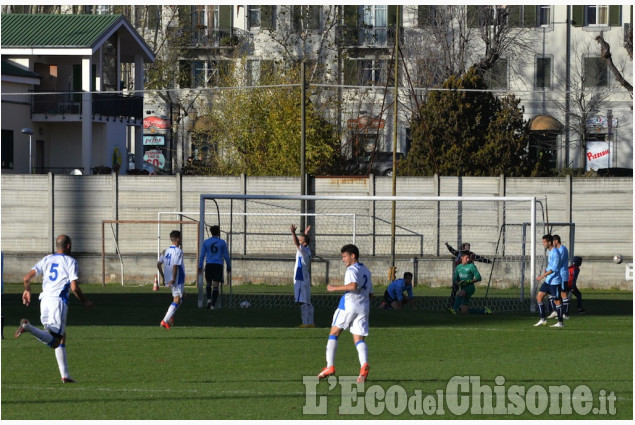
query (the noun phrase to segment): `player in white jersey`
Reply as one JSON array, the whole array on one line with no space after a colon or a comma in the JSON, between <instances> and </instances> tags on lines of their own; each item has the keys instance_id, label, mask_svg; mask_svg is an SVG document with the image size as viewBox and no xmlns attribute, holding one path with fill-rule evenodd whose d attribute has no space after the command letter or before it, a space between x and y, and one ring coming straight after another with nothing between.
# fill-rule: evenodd
<instances>
[{"instance_id":1,"label":"player in white jersey","mask_svg":"<svg viewBox=\"0 0 635 425\"><path fill-rule=\"evenodd\" d=\"M29 306L31 302L31 293L30 282L35 276L42 275L42 291L39 297L40 303L40 318L44 331L30 324L27 319L22 319L20 325L15 334L16 338L25 332L29 332L41 342L54 349L63 384L76 382L70 377L65 347L66 337L66 321L68 309L68 300L70 290L87 307L94 307L93 303L86 299L78 284L77 263L75 259L69 256L71 249L71 238L66 235L59 235L56 239L56 252L41 259L23 278L24 288L22 299L24 305Z\"/></svg>"},{"instance_id":2,"label":"player in white jersey","mask_svg":"<svg viewBox=\"0 0 635 425\"><path fill-rule=\"evenodd\" d=\"M169 329L174 325L173 316L180 305L184 294L185 272L183 262L183 252L180 247L182 242L181 232L177 230L173 230L170 234L170 238L172 245L164 251L157 265L163 284L171 288L173 300L160 324L164 328Z\"/></svg>"},{"instance_id":3,"label":"player in white jersey","mask_svg":"<svg viewBox=\"0 0 635 425\"><path fill-rule=\"evenodd\" d=\"M327 291L331 292L338 291L345 291L333 316L333 321L326 348L326 357L327 365L317 376L321 379L335 374L334 360L339 336L343 330L349 329L352 334L361 367L357 382L361 383L366 381L369 370L367 346L364 339L368 335L369 327L368 323L370 307L370 300L373 293L373 289L370 270L359 261L359 250L355 245L349 244L341 248L342 260L347 267L343 286L327 285Z\"/></svg>"},{"instance_id":4,"label":"player in white jersey","mask_svg":"<svg viewBox=\"0 0 635 425\"><path fill-rule=\"evenodd\" d=\"M311 251L309 246L310 240L308 234L310 230L311 226L307 226L301 235L297 236L295 232L297 228L292 224L290 228L294 243L297 249L296 252L294 270L294 296L295 302L300 304L301 316L301 322L300 328L311 328L315 327L314 320L314 309L310 299L311 282L310 276Z\"/></svg>"}]
</instances>

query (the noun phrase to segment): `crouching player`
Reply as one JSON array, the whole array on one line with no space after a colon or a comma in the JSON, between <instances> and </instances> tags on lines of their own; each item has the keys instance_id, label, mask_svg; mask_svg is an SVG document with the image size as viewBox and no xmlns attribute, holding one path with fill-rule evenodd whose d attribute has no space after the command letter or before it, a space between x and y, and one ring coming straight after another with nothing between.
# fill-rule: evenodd
<instances>
[{"instance_id":1,"label":"crouching player","mask_svg":"<svg viewBox=\"0 0 635 425\"><path fill-rule=\"evenodd\" d=\"M469 307L470 298L475 292L475 283L481 281L481 276L476 266L470 260L470 252L463 252L461 255L461 263L456 266L453 279L454 283L458 285L459 289L455 301L452 312L454 315L458 312L462 313L481 314L491 314L491 310L487 307L480 308L476 307Z\"/></svg>"},{"instance_id":2,"label":"crouching player","mask_svg":"<svg viewBox=\"0 0 635 425\"><path fill-rule=\"evenodd\" d=\"M413 275L411 272L404 272L403 278L397 279L389 285L384 294L384 300L379 308L384 309L402 309L406 303L412 302L414 298L412 285ZM409 297L407 298L403 295L406 291ZM412 305L413 310L415 308L413 303Z\"/></svg>"}]
</instances>

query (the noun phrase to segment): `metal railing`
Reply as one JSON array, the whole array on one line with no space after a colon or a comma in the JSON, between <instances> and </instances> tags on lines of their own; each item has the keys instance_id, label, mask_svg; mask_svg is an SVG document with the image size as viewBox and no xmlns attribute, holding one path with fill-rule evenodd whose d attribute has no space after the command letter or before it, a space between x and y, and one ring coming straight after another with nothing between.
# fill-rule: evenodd
<instances>
[{"instance_id":1,"label":"metal railing","mask_svg":"<svg viewBox=\"0 0 635 425\"><path fill-rule=\"evenodd\" d=\"M115 116L143 118L143 97L139 96L127 96L115 93L111 94L107 93L92 93L92 113L107 116ZM32 95L32 113L47 114L55 115L56 114L81 114L82 110L81 93L66 93L42 94Z\"/></svg>"},{"instance_id":2,"label":"metal railing","mask_svg":"<svg viewBox=\"0 0 635 425\"><path fill-rule=\"evenodd\" d=\"M338 37L343 45L349 47L389 47L395 45L396 26L383 27L369 26L345 27L343 26L338 28ZM404 29L400 27L399 36L401 44L403 41Z\"/></svg>"}]
</instances>

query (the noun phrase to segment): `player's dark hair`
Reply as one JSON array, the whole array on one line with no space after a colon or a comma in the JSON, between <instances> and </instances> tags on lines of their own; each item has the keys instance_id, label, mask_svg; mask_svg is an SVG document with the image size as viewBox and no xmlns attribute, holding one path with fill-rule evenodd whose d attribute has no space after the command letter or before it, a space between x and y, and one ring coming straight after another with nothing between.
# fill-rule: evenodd
<instances>
[{"instance_id":1,"label":"player's dark hair","mask_svg":"<svg viewBox=\"0 0 635 425\"><path fill-rule=\"evenodd\" d=\"M471 247L470 243L466 243L468 242L461 244L461 250L464 251L469 251Z\"/></svg>"},{"instance_id":2,"label":"player's dark hair","mask_svg":"<svg viewBox=\"0 0 635 425\"><path fill-rule=\"evenodd\" d=\"M304 238L304 242L305 241L307 245L309 245L311 240L309 235L304 233L303 233L300 235Z\"/></svg>"},{"instance_id":3,"label":"player's dark hair","mask_svg":"<svg viewBox=\"0 0 635 425\"><path fill-rule=\"evenodd\" d=\"M557 243L561 243L561 239L559 235L555 234L551 237L553 237L553 240L559 242Z\"/></svg>"},{"instance_id":4,"label":"player's dark hair","mask_svg":"<svg viewBox=\"0 0 635 425\"><path fill-rule=\"evenodd\" d=\"M356 259L359 259L359 250L357 246L353 244L346 244L348 245L344 245L341 249L341 253L345 253L345 252L355 256Z\"/></svg>"},{"instance_id":5,"label":"player's dark hair","mask_svg":"<svg viewBox=\"0 0 635 425\"><path fill-rule=\"evenodd\" d=\"M213 225L209 227L209 230L213 237L214 236L220 236L220 226L218 225Z\"/></svg>"},{"instance_id":6,"label":"player's dark hair","mask_svg":"<svg viewBox=\"0 0 635 425\"><path fill-rule=\"evenodd\" d=\"M546 240L551 243L553 243L553 239L554 239L552 235L548 234L545 235L541 238L545 240Z\"/></svg>"},{"instance_id":7,"label":"player's dark hair","mask_svg":"<svg viewBox=\"0 0 635 425\"><path fill-rule=\"evenodd\" d=\"M178 230L172 230L170 234L170 239L173 240L181 237L181 232Z\"/></svg>"},{"instance_id":8,"label":"player's dark hair","mask_svg":"<svg viewBox=\"0 0 635 425\"><path fill-rule=\"evenodd\" d=\"M582 263L582 257L576 256L574 256L573 259L573 263L574 265L579 267Z\"/></svg>"},{"instance_id":9,"label":"player's dark hair","mask_svg":"<svg viewBox=\"0 0 635 425\"><path fill-rule=\"evenodd\" d=\"M412 278L413 276L414 275L410 272L405 272L403 276L405 280L407 278Z\"/></svg>"}]
</instances>

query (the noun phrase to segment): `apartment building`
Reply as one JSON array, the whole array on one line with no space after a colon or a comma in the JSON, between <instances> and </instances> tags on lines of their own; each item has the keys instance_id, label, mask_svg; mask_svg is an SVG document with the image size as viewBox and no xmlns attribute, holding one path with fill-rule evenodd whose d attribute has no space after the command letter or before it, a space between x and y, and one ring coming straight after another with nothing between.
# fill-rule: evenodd
<instances>
[{"instance_id":1,"label":"apartment building","mask_svg":"<svg viewBox=\"0 0 635 425\"><path fill-rule=\"evenodd\" d=\"M304 61L306 65L306 78L323 116L338 127L344 154L353 158L372 150L407 154L411 143L410 124L413 113L430 92L438 89L449 75L463 72L473 64L481 64L490 90L501 96L512 94L519 98L531 130L530 155L547 155L552 168L602 169L607 168L633 168L633 141L632 81L632 5L514 5L510 6L412 5L196 5L188 6L132 6L120 10L108 6L88 13L125 13L159 58L172 59L179 76L161 88L145 90L144 117L164 125L145 125L144 136L151 142L142 149L162 156L163 166L172 171L180 171L191 156L200 156L198 138L206 138L206 118L199 113L208 92L219 86L222 75L231 69L242 74L241 84L247 87L258 85L262 76ZM606 60L606 45L610 48L611 63ZM230 66L240 60L238 69Z\"/></svg>"}]
</instances>

